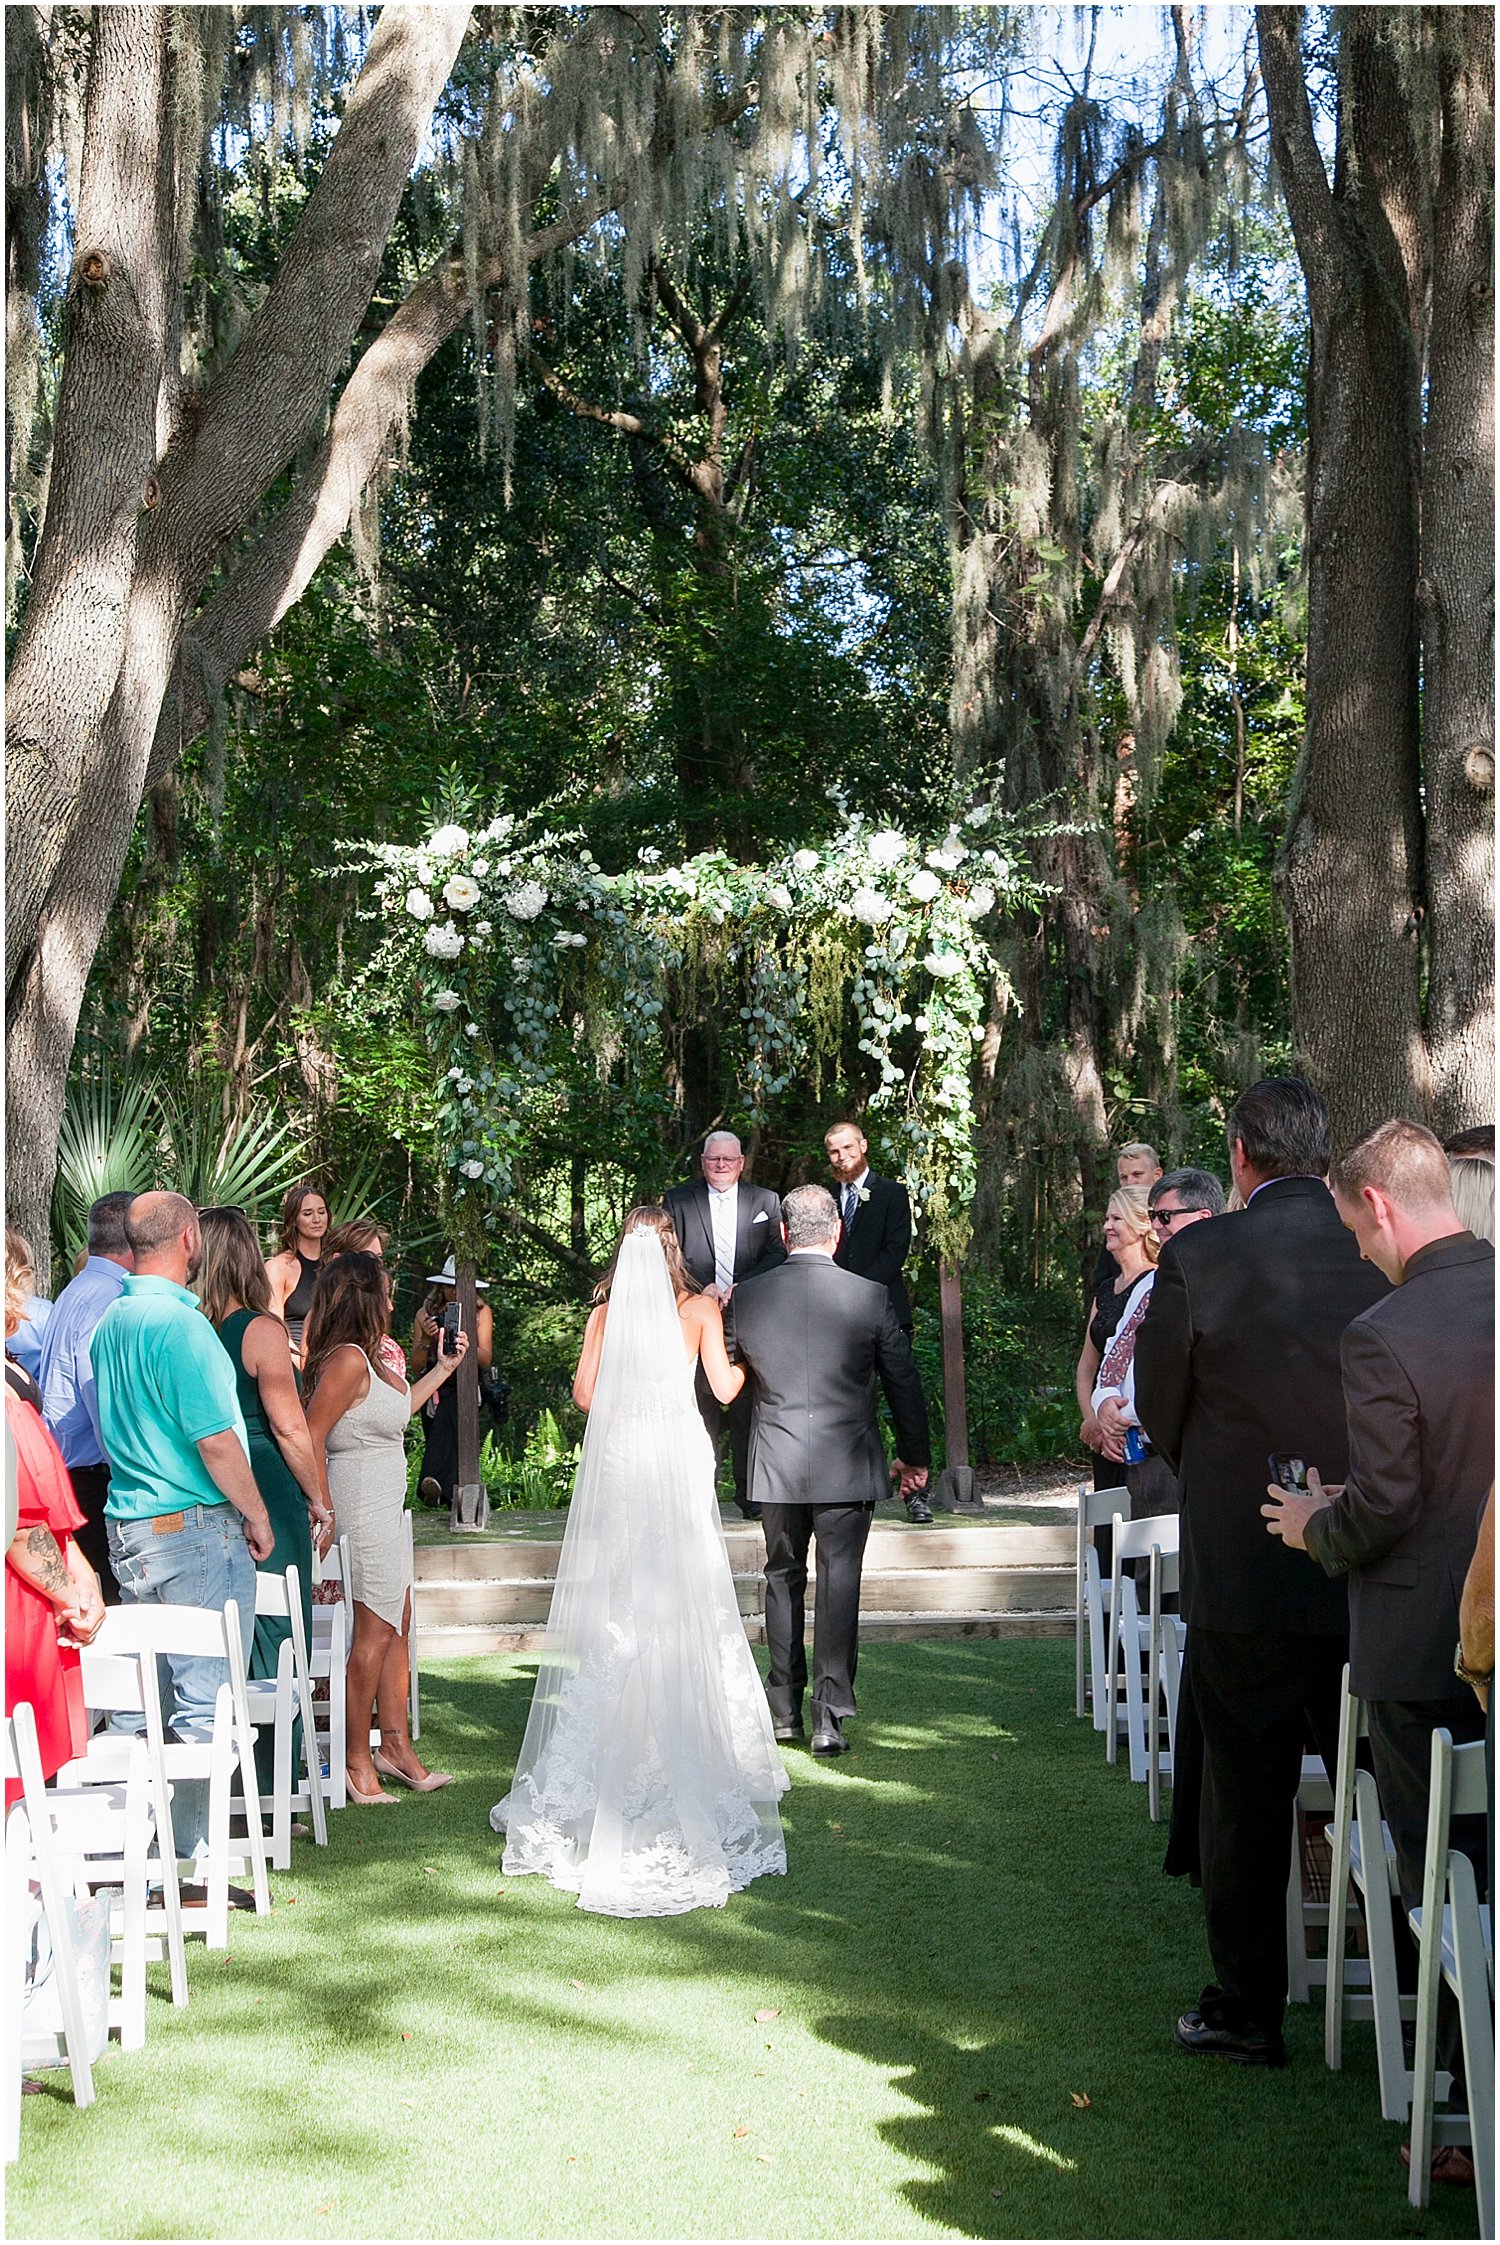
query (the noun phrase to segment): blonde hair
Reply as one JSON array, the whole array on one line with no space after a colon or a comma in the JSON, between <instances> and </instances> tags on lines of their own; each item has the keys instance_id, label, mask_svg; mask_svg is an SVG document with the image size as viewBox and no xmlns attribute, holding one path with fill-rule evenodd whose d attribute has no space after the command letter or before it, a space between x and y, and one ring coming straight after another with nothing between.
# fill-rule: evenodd
<instances>
[{"instance_id":1,"label":"blonde hair","mask_svg":"<svg viewBox=\"0 0 1500 2245\"><path fill-rule=\"evenodd\" d=\"M1495 1169L1493 1160L1482 1154L1465 1154L1449 1157L1451 1195L1455 1211L1464 1227L1476 1237L1493 1243L1495 1239L1494 1183Z\"/></svg>"},{"instance_id":2,"label":"blonde hair","mask_svg":"<svg viewBox=\"0 0 1500 2245\"><path fill-rule=\"evenodd\" d=\"M1160 1242L1152 1224L1146 1191L1139 1187L1120 1187L1110 1196L1106 1212L1120 1218L1140 1241L1149 1265L1156 1266L1160 1254Z\"/></svg>"},{"instance_id":3,"label":"blonde hair","mask_svg":"<svg viewBox=\"0 0 1500 2245\"><path fill-rule=\"evenodd\" d=\"M1156 1149L1147 1142L1133 1141L1120 1146L1116 1154L1116 1161L1131 1159L1144 1159L1160 1169L1160 1162Z\"/></svg>"},{"instance_id":4,"label":"blonde hair","mask_svg":"<svg viewBox=\"0 0 1500 2245\"><path fill-rule=\"evenodd\" d=\"M35 1275L34 1259L29 1245L20 1233L6 1224L5 1243L4 1333L8 1340L24 1320L27 1300L35 1289Z\"/></svg>"}]
</instances>

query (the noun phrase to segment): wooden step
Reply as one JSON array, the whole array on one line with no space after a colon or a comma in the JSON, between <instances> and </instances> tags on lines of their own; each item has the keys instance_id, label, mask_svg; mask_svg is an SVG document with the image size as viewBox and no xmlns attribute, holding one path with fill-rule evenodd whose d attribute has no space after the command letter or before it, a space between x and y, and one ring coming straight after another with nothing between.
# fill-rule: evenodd
<instances>
[{"instance_id":1,"label":"wooden step","mask_svg":"<svg viewBox=\"0 0 1500 2245\"><path fill-rule=\"evenodd\" d=\"M869 1534L864 1561L864 1575L946 1568L1073 1567L1076 1537L1071 1526L1013 1526L976 1523L962 1528L876 1525ZM414 1557L418 1585L492 1580L514 1581L555 1578L561 1539L537 1540L516 1533L418 1546ZM764 1532L749 1523L726 1530L726 1543L735 1575L758 1574L765 1564ZM810 1549L810 1570L816 1572L816 1540Z\"/></svg>"},{"instance_id":2,"label":"wooden step","mask_svg":"<svg viewBox=\"0 0 1500 2245\"><path fill-rule=\"evenodd\" d=\"M1055 1611L888 1613L861 1610L860 1633L862 1643L928 1640L1067 1638L1073 1634L1072 1614ZM545 1629L537 1624L419 1627L419 1655L426 1660L540 1652L544 1641ZM746 1617L747 1637L752 1644L764 1644L764 1619L757 1615Z\"/></svg>"}]
</instances>

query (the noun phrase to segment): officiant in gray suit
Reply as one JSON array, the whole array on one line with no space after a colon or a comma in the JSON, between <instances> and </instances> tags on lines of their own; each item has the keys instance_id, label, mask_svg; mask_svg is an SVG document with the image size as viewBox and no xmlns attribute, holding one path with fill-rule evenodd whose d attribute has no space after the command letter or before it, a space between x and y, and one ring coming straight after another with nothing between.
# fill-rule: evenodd
<instances>
[{"instance_id":1,"label":"officiant in gray suit","mask_svg":"<svg viewBox=\"0 0 1500 2245\"><path fill-rule=\"evenodd\" d=\"M740 1140L730 1131L714 1131L704 1140L700 1178L667 1191L663 1202L671 1216L688 1269L703 1291L718 1301L723 1312L725 1343L732 1362L736 1358L734 1291L749 1275L785 1261L780 1200L775 1192L743 1180L745 1159ZM748 1383L728 1407L718 1404L700 1367L695 1384L699 1408L719 1458L727 1435L731 1456L736 1503L747 1518L759 1517L746 1483L751 1404Z\"/></svg>"},{"instance_id":2,"label":"officiant in gray suit","mask_svg":"<svg viewBox=\"0 0 1500 2245\"><path fill-rule=\"evenodd\" d=\"M835 1266L841 1217L830 1192L811 1184L788 1194L782 1204L788 1260L750 1279L736 1293L737 1346L752 1397L749 1497L762 1508L766 1534L766 1629L770 1660L767 1694L777 1739L796 1742L804 1736L802 1706L808 1671L804 1637L807 1560L811 1539L817 1537L813 1678L813 1754L831 1756L847 1750L842 1722L857 1711L854 1692L862 1561L874 1505L890 1486L876 1414L876 1376L885 1388L895 1423L903 1497L925 1485L931 1458L928 1425L920 1377L885 1284Z\"/></svg>"}]
</instances>

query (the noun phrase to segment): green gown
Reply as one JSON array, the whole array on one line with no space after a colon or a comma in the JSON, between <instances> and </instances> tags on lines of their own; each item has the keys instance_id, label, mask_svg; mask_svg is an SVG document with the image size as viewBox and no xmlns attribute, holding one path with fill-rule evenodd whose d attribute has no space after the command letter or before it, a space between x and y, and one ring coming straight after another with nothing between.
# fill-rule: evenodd
<instances>
[{"instance_id":1,"label":"green gown","mask_svg":"<svg viewBox=\"0 0 1500 2245\"><path fill-rule=\"evenodd\" d=\"M234 1367L239 1403L247 1430L251 1469L269 1516L274 1538L273 1550L258 1566L278 1573L293 1565L298 1572L306 1644L311 1642L312 1545L307 1498L284 1459L266 1415L256 1377L245 1369L242 1359L243 1336L257 1313L245 1308L226 1317L218 1333ZM251 1678L273 1680L276 1674L281 1645L291 1633L288 1620L277 1616L257 1616L247 1669ZM271 1743L269 1731L257 1735L257 1772L262 1792L270 1787Z\"/></svg>"}]
</instances>

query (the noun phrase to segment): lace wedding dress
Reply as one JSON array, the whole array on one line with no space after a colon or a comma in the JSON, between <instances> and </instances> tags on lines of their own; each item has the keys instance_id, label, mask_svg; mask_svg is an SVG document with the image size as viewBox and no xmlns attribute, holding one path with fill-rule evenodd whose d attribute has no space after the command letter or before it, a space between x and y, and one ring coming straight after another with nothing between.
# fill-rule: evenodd
<instances>
[{"instance_id":1,"label":"lace wedding dress","mask_svg":"<svg viewBox=\"0 0 1500 2245\"><path fill-rule=\"evenodd\" d=\"M491 1813L492 1827L505 1833L504 1871L545 1874L589 1911L619 1916L660 1916L720 1905L758 1876L787 1869L777 1798L790 1784L773 1739L768 1707L740 1616L715 1495L713 1448L694 1401L694 1375L659 1239L644 1228L626 1237L616 1266L596 1386L568 1519L539 1674L511 1792Z\"/></svg>"}]
</instances>

